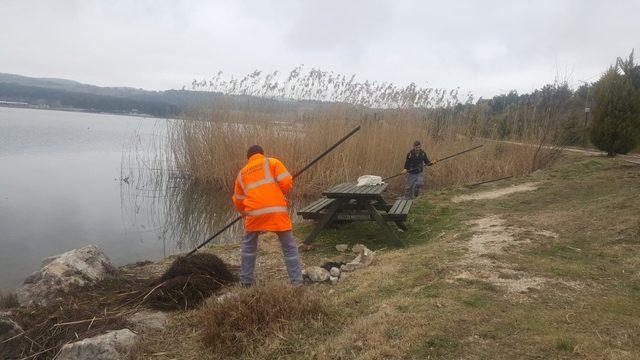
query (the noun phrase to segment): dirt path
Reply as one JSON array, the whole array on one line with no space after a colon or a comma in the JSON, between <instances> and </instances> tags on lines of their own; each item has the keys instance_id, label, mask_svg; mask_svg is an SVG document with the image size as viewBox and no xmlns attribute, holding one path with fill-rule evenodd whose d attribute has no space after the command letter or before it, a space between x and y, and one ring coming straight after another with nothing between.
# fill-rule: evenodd
<instances>
[{"instance_id":1,"label":"dirt path","mask_svg":"<svg viewBox=\"0 0 640 360\"><path fill-rule=\"evenodd\" d=\"M515 297L519 294L523 294L533 290L540 290L546 283L553 282L553 280L532 275L516 269L516 265L497 260L497 256L509 252L518 252L533 240L518 236L525 232L541 236L547 241L555 239L559 236L547 230L525 229L509 226L503 218L494 215L469 221L470 229L473 233L471 239L463 245L466 250L466 254L458 264L463 271L455 275L455 279L479 280L488 282L493 285L504 290L509 297Z\"/></svg>"},{"instance_id":2,"label":"dirt path","mask_svg":"<svg viewBox=\"0 0 640 360\"><path fill-rule=\"evenodd\" d=\"M479 192L467 195L462 195L452 198L453 203L457 203L474 200L484 200L493 199L508 195L513 193L522 192L534 191L538 188L539 182L529 182L520 185L516 185L505 188L495 189L495 190Z\"/></svg>"},{"instance_id":3,"label":"dirt path","mask_svg":"<svg viewBox=\"0 0 640 360\"><path fill-rule=\"evenodd\" d=\"M586 149L566 147L560 147L545 145L543 145L542 148L547 149L560 149L564 151L582 154L586 156L607 156L607 153L600 151L596 149ZM626 155L617 155L615 156L626 161L640 165L640 154L630 154ZM482 138L485 140L495 142L505 143L515 145L533 147L538 147L538 144L532 144L512 141L502 140L497 140Z\"/></svg>"},{"instance_id":4,"label":"dirt path","mask_svg":"<svg viewBox=\"0 0 640 360\"><path fill-rule=\"evenodd\" d=\"M546 291L559 287L578 289L584 286L577 282L539 276L520 270L518 264L511 263L500 259L502 255L512 255L521 253L534 243L558 241L559 235L551 231L540 229L528 229L509 226L504 218L493 215L467 222L473 234L470 240L461 246L467 251L464 256L456 265L463 270L454 275L452 280L463 280L482 281L488 283L504 292L504 296L507 300L520 303L532 301L537 291Z\"/></svg>"}]
</instances>

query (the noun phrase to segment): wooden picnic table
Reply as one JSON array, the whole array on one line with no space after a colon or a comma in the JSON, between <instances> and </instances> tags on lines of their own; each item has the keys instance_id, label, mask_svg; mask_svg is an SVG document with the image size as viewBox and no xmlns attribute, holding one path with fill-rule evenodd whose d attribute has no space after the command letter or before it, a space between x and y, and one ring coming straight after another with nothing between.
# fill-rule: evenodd
<instances>
[{"instance_id":1,"label":"wooden picnic table","mask_svg":"<svg viewBox=\"0 0 640 360\"><path fill-rule=\"evenodd\" d=\"M387 221L394 222L401 230L406 230L405 222L413 200L396 200L394 204L388 204L381 195L387 188L387 184L358 186L352 183L342 183L323 192L324 197L310 204L297 212L305 219L312 219L318 221L315 227L304 241L306 245L314 241L322 229L332 222L339 221L375 221L382 229L389 240L399 246L404 246L394 231L388 226Z\"/></svg>"}]
</instances>

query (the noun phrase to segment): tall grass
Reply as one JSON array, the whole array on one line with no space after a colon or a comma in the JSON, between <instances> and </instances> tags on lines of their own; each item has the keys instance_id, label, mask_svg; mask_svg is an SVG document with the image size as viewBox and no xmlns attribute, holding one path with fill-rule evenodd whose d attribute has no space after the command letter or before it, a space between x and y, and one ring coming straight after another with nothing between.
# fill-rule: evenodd
<instances>
[{"instance_id":1,"label":"tall grass","mask_svg":"<svg viewBox=\"0 0 640 360\"><path fill-rule=\"evenodd\" d=\"M170 128L169 145L177 168L190 174L199 182L214 186L231 194L234 177L246 161L246 149L253 144L262 144L267 155L280 158L293 172L334 142L356 125L362 125L361 131L308 171L296 184L296 195L315 195L329 186L346 181L355 181L360 175L367 174L386 176L401 172L405 157L414 140L420 140L430 158L437 159L481 143L486 143L483 149L437 165L426 172L427 186L431 188L464 183L510 175L520 175L545 166L552 158L553 149L488 142L469 133L468 129L471 125L469 111L461 111L448 107L433 109L409 107L389 108L374 108L342 103L324 104L307 109L263 112L260 107L248 107L242 111L220 105L211 111L191 114L190 120L176 123ZM550 143L552 128L539 126L526 137L519 138L533 144ZM402 180L392 182L391 190L397 193L401 190Z\"/></svg>"}]
</instances>

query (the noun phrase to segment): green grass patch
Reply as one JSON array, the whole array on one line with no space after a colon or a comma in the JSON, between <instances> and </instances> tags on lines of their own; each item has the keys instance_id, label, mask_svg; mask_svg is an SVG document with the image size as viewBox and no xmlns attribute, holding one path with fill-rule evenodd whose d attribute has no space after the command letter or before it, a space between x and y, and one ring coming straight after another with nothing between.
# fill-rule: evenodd
<instances>
[{"instance_id":1,"label":"green grass patch","mask_svg":"<svg viewBox=\"0 0 640 360\"><path fill-rule=\"evenodd\" d=\"M479 308L487 306L489 304L489 300L487 298L479 296L473 296L460 300L460 303L468 307L475 308Z\"/></svg>"},{"instance_id":2,"label":"green grass patch","mask_svg":"<svg viewBox=\"0 0 640 360\"><path fill-rule=\"evenodd\" d=\"M425 340L413 349L412 353L418 356L424 356L420 358L427 358L433 356L448 356L453 355L454 352L460 348L460 343L457 341L446 336L434 336Z\"/></svg>"},{"instance_id":3,"label":"green grass patch","mask_svg":"<svg viewBox=\"0 0 640 360\"><path fill-rule=\"evenodd\" d=\"M457 279L457 282L474 288L486 291L493 292L497 292L498 288L494 285L488 282L482 280L476 279Z\"/></svg>"},{"instance_id":4,"label":"green grass patch","mask_svg":"<svg viewBox=\"0 0 640 360\"><path fill-rule=\"evenodd\" d=\"M395 223L387 222L390 227L405 245L418 245L430 242L445 231L450 231L459 225L459 221L456 217L456 210L448 205L438 205L431 202L431 196L423 196L415 201L410 213L409 217L405 223L408 228L405 232L398 231ZM361 222L357 221L349 223L338 223L324 228L314 242L318 255L324 256L329 255L335 255L335 244L347 244L351 246L357 244L363 244L373 251L384 248L396 248L395 244L388 240L383 230L374 222ZM311 221L296 226L295 234L298 238L303 239L311 232L315 225Z\"/></svg>"},{"instance_id":5,"label":"green grass patch","mask_svg":"<svg viewBox=\"0 0 640 360\"><path fill-rule=\"evenodd\" d=\"M564 337L556 340L554 346L556 350L564 352L572 352L576 345L576 341L570 338L564 338Z\"/></svg>"},{"instance_id":6,"label":"green grass patch","mask_svg":"<svg viewBox=\"0 0 640 360\"><path fill-rule=\"evenodd\" d=\"M419 293L421 297L428 298L437 298L440 296L440 292L442 288L442 285L438 283L431 283L433 284L428 284L422 287L421 291Z\"/></svg>"}]
</instances>

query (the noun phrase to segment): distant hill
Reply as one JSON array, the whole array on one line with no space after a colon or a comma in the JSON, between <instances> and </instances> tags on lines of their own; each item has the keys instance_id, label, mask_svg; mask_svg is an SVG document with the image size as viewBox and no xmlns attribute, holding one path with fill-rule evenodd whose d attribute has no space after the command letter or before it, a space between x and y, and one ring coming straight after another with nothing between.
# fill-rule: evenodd
<instances>
[{"instance_id":1,"label":"distant hill","mask_svg":"<svg viewBox=\"0 0 640 360\"><path fill-rule=\"evenodd\" d=\"M223 94L211 92L182 90L151 91L127 87L102 87L86 84L71 80L52 78L36 78L10 74L0 73L0 101L23 103L36 107L58 109L74 109L98 112L121 113L139 113L162 117L173 117L193 107L210 104L220 98Z\"/></svg>"},{"instance_id":2,"label":"distant hill","mask_svg":"<svg viewBox=\"0 0 640 360\"><path fill-rule=\"evenodd\" d=\"M95 112L102 112L124 114L145 114L158 117L175 117L192 109L205 106L209 109L217 103L224 100L225 106L244 110L251 108L261 112L281 111L293 111L331 105L316 101L287 101L240 95L224 95L218 92L181 90L152 91L127 87L102 87L86 84L71 80L52 78L36 78L12 74L0 73L0 102L4 101L6 106L11 106L7 103L24 103L29 107L56 109L72 109Z\"/></svg>"}]
</instances>

